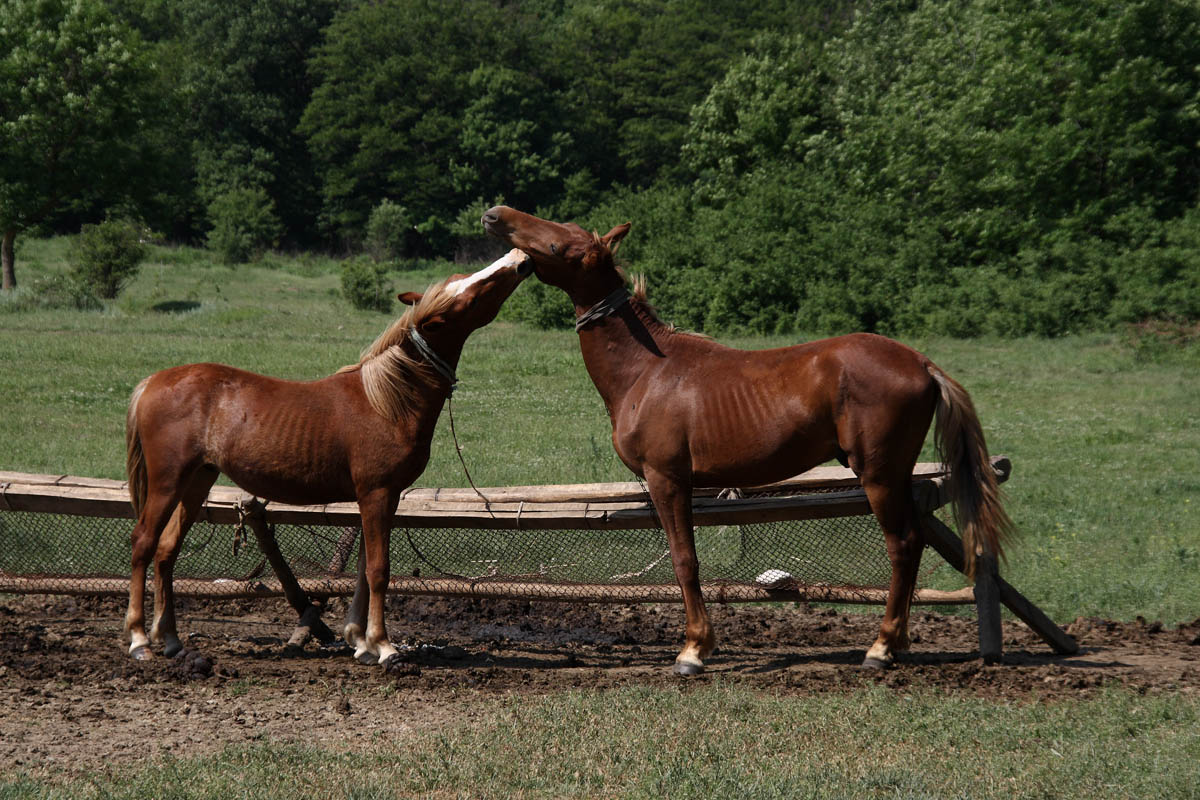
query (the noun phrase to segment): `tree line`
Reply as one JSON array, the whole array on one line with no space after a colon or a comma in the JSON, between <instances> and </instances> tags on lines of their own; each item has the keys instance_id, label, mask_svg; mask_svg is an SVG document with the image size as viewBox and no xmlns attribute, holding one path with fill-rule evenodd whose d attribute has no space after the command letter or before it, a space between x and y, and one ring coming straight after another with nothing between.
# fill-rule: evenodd
<instances>
[{"instance_id":1,"label":"tree line","mask_svg":"<svg viewBox=\"0 0 1200 800\"><path fill-rule=\"evenodd\" d=\"M373 216L385 213L396 231L391 252L406 257L470 257L480 246L479 213L495 202L599 228L634 221L621 255L650 278L651 297L666 317L694 329L715 330L1051 335L1129 320L1200 318L1200 7L1188 0L1134 0L1124 3L965 1L610 0L372 0L0 0L0 217L6 281L13 275L12 241L21 231L70 230L107 215L132 218L172 241L202 241L236 262L273 247L354 253L366 249ZM536 324L563 324L571 315L557 295L532 287L517 299L516 312Z\"/></svg>"}]
</instances>

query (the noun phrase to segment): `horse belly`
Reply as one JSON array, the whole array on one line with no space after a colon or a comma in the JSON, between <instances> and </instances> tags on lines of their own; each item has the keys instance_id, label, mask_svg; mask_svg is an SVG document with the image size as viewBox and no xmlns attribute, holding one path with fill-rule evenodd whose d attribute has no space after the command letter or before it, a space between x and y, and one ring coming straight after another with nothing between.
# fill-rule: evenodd
<instances>
[{"instance_id":1,"label":"horse belly","mask_svg":"<svg viewBox=\"0 0 1200 800\"><path fill-rule=\"evenodd\" d=\"M774 398L747 386L708 395L704 404L705 411L689 427L689 447L692 457L693 482L697 486L751 486L786 479L832 458L837 451L836 431L831 415L798 403L792 398Z\"/></svg>"},{"instance_id":2,"label":"horse belly","mask_svg":"<svg viewBox=\"0 0 1200 800\"><path fill-rule=\"evenodd\" d=\"M336 419L330 414L323 414L282 404L249 408L239 402L235 407L223 409L211 418L206 442L207 460L240 487L259 497L295 504L315 504L356 499L343 437L337 436Z\"/></svg>"}]
</instances>

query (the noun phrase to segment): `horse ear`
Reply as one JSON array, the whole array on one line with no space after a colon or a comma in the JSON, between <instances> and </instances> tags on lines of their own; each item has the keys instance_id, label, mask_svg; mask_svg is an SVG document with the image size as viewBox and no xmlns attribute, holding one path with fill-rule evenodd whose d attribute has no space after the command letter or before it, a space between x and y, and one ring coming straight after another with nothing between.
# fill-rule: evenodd
<instances>
[{"instance_id":1,"label":"horse ear","mask_svg":"<svg viewBox=\"0 0 1200 800\"><path fill-rule=\"evenodd\" d=\"M398 294L397 299L404 304L409 306L416 305L423 297L422 293L408 291Z\"/></svg>"},{"instance_id":2,"label":"horse ear","mask_svg":"<svg viewBox=\"0 0 1200 800\"><path fill-rule=\"evenodd\" d=\"M631 228L631 221L615 227L602 237L602 240L612 253L616 253L621 241Z\"/></svg>"}]
</instances>

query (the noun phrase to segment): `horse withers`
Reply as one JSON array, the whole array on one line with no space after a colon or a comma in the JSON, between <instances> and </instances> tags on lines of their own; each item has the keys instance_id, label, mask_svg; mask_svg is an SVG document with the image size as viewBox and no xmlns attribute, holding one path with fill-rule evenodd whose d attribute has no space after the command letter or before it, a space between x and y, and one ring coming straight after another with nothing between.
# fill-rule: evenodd
<instances>
[{"instance_id":1,"label":"horse withers","mask_svg":"<svg viewBox=\"0 0 1200 800\"><path fill-rule=\"evenodd\" d=\"M516 248L480 272L454 275L421 293L407 292L398 297L411 308L365 349L359 362L315 382L286 381L208 362L166 369L143 380L133 392L127 416L127 468L130 494L138 520L132 534L132 570L125 630L134 659L151 658L150 641L162 642L169 657L183 649L177 633L172 586L174 565L184 537L220 473L256 497L285 503L316 504L357 500L364 529L355 596L343 632L361 663L385 663L398 653L388 639L384 623L384 598L389 579L389 542L391 525L400 494L425 470L438 415L455 384L455 371L468 334L492 321L504 302L531 271L532 261ZM145 570L154 558L155 616L149 637L144 630Z\"/></svg>"},{"instance_id":2,"label":"horse withers","mask_svg":"<svg viewBox=\"0 0 1200 800\"><path fill-rule=\"evenodd\" d=\"M700 673L716 642L701 593L692 519L692 496L694 487L748 487L785 479L836 457L856 472L882 530L893 571L879 636L865 654L864 667L891 665L897 652L909 648L909 611L925 537L910 491L913 468L936 414L935 443L952 476L950 489L971 572L977 551L998 556L1011 525L1002 507L997 480L989 462L982 428L967 392L925 356L898 342L872 334L854 334L776 349L744 352L662 323L645 299L644 284L630 293L612 255L631 227L621 224L603 235L499 206L484 212L482 223L488 232L531 256L537 278L566 292L574 307L584 363L609 412L617 456L644 480L667 537L686 612L686 641L674 667L681 675Z\"/></svg>"}]
</instances>

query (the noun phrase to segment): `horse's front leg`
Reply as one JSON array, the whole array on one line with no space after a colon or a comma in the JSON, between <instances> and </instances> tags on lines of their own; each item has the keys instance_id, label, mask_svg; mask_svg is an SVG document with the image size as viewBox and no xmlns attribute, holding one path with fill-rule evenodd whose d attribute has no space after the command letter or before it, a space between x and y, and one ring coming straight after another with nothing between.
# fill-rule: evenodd
<instances>
[{"instance_id":1,"label":"horse's front leg","mask_svg":"<svg viewBox=\"0 0 1200 800\"><path fill-rule=\"evenodd\" d=\"M384 619L386 590L390 577L390 530L398 495L383 489L358 497L363 527L362 546L360 552L360 570L359 590L364 579L368 596L364 631L359 635L352 628L355 623L349 623L346 628L346 638L355 648L355 658L364 664L379 663L386 665L398 653L388 640ZM361 613L360 593L357 589L355 598L349 614Z\"/></svg>"},{"instance_id":2,"label":"horse's front leg","mask_svg":"<svg viewBox=\"0 0 1200 800\"><path fill-rule=\"evenodd\" d=\"M715 638L701 593L694 537L691 488L647 468L645 475L649 492L667 537L676 577L682 592L686 617L686 631L685 646L676 659L674 670L681 675L695 675L704 671L704 661L714 649Z\"/></svg>"}]
</instances>

